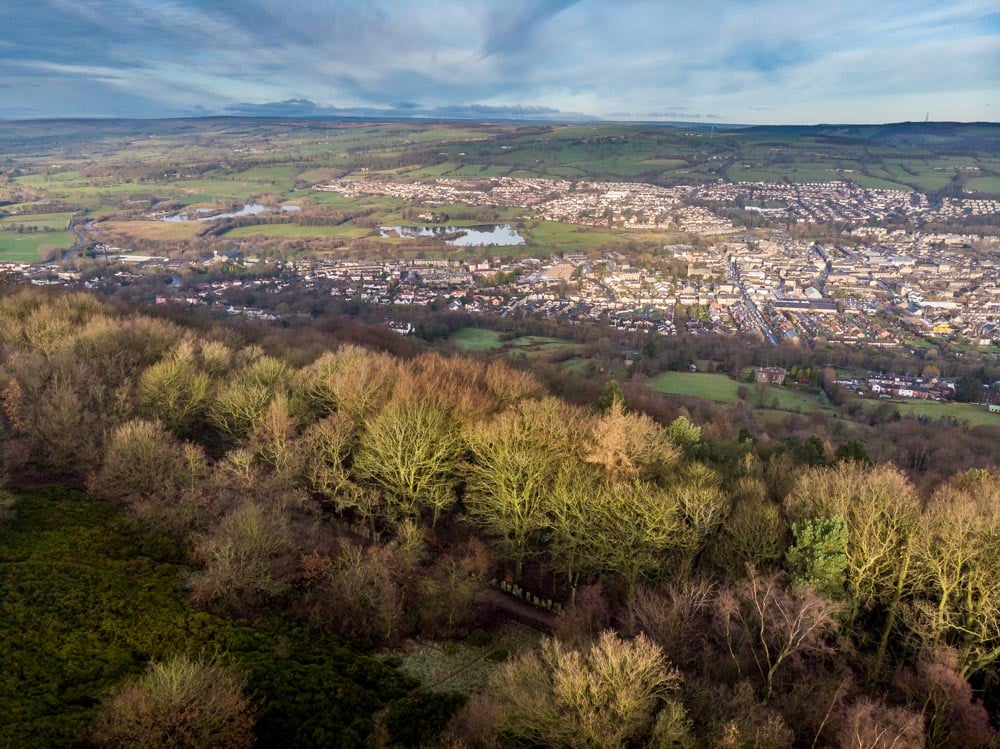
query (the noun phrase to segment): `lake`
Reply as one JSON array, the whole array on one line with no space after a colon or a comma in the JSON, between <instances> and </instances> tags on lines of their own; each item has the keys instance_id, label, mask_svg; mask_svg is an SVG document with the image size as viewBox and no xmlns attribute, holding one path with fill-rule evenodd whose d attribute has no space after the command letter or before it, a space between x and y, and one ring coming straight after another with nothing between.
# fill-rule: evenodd
<instances>
[{"instance_id":1,"label":"lake","mask_svg":"<svg viewBox=\"0 0 1000 749\"><path fill-rule=\"evenodd\" d=\"M380 236L384 238L407 238L411 239L422 238L449 237L444 242L454 246L516 246L525 244L525 239L516 229L506 224L499 225L484 225L467 227L445 226L421 227L387 226L380 227Z\"/></svg>"},{"instance_id":2,"label":"lake","mask_svg":"<svg viewBox=\"0 0 1000 749\"><path fill-rule=\"evenodd\" d=\"M213 213L214 209L206 208L200 208L179 213L175 215L160 219L167 222L183 222L196 220L201 221L210 221L275 212L273 208L256 203L247 203L238 211L223 213ZM301 210L298 206L288 205L281 207L281 212L293 212ZM212 214L205 216L198 216L192 217L192 214Z\"/></svg>"}]
</instances>

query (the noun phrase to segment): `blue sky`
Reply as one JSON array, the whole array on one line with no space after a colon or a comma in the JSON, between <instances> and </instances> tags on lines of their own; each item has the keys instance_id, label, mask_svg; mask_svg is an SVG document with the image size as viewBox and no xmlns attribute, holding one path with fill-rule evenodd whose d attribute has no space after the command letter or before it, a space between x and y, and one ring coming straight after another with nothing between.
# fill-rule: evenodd
<instances>
[{"instance_id":1,"label":"blue sky","mask_svg":"<svg viewBox=\"0 0 1000 749\"><path fill-rule=\"evenodd\" d=\"M1000 120L1000 4L995 0L930 1L926 0L576 0L467 0L463 2L363 0L4 0L0 18L0 119L57 116L142 117L226 113L392 112L427 116L508 114L558 118L566 112L612 119L758 123L880 122L910 120Z\"/></svg>"}]
</instances>

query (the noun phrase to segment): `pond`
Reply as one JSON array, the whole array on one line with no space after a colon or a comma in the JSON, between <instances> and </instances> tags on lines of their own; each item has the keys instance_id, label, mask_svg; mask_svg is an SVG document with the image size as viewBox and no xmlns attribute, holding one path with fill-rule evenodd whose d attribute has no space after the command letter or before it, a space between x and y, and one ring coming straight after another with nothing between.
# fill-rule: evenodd
<instances>
[{"instance_id":1,"label":"pond","mask_svg":"<svg viewBox=\"0 0 1000 749\"><path fill-rule=\"evenodd\" d=\"M417 227L387 226L380 227L380 236L384 238L444 238L446 244L457 246L513 246L525 244L525 239L517 230L507 224L483 225L466 227L448 226Z\"/></svg>"},{"instance_id":2,"label":"pond","mask_svg":"<svg viewBox=\"0 0 1000 749\"><path fill-rule=\"evenodd\" d=\"M200 208L179 213L175 215L160 219L167 222L183 222L196 220L201 221L208 221L269 213L274 212L274 208L257 203L246 203L240 211L217 213L212 208ZM287 205L280 208L281 212L293 212L301 210L298 206ZM195 214L211 214L199 216Z\"/></svg>"}]
</instances>

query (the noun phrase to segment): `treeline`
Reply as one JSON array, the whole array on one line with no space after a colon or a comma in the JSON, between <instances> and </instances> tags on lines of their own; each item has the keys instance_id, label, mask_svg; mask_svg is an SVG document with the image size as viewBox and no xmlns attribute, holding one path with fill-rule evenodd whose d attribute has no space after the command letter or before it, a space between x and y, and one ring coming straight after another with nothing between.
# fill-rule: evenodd
<instances>
[{"instance_id":1,"label":"treeline","mask_svg":"<svg viewBox=\"0 0 1000 749\"><path fill-rule=\"evenodd\" d=\"M996 740L987 707L995 709L1000 643L1000 477L979 469L954 476L924 496L892 465L874 465L857 445L814 467L811 448L759 451L750 439L716 442L684 415L663 426L626 405L619 390L609 386L595 409L553 398L534 376L503 364L421 352L404 359L352 345L293 345L276 337L253 344L237 328L206 325L199 330L102 304L89 296L23 290L0 299L5 467L16 481L38 474L86 481L94 495L123 506L150 527L175 539L195 566L185 583L192 600L214 612L240 617L288 616L310 631L382 646L413 636L455 638L492 621L483 583L495 577L565 602L544 647L505 664L448 729L452 746L986 747Z\"/></svg>"},{"instance_id":2,"label":"treeline","mask_svg":"<svg viewBox=\"0 0 1000 749\"><path fill-rule=\"evenodd\" d=\"M360 219L373 215L376 209L371 208L352 211L309 211L273 214L240 216L210 222L206 228L198 232L198 237L221 237L231 230L242 227L276 224L294 224L313 227L324 226L338 226L355 219Z\"/></svg>"}]
</instances>

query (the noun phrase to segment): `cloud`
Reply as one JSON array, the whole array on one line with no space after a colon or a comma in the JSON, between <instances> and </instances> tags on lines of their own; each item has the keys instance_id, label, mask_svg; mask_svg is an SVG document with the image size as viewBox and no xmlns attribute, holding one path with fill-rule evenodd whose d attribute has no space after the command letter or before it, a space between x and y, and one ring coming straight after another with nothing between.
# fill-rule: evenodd
<instances>
[{"instance_id":1,"label":"cloud","mask_svg":"<svg viewBox=\"0 0 1000 749\"><path fill-rule=\"evenodd\" d=\"M260 103L239 103L226 106L225 110L227 114L250 116L296 117L312 117L335 114L341 110L333 107L323 108L318 107L314 102L304 99L288 99L283 101Z\"/></svg>"},{"instance_id":2,"label":"cloud","mask_svg":"<svg viewBox=\"0 0 1000 749\"><path fill-rule=\"evenodd\" d=\"M596 118L580 113L562 112L556 108L521 105L497 106L477 104L443 106L427 108L409 101L387 107L348 107L320 106L310 100L291 99L283 101L259 103L240 103L227 106L224 111L228 115L263 117L340 118L412 118L435 119L510 120L592 121Z\"/></svg>"},{"instance_id":3,"label":"cloud","mask_svg":"<svg viewBox=\"0 0 1000 749\"><path fill-rule=\"evenodd\" d=\"M364 116L342 113L373 111L375 116L430 116L558 118L580 111L603 117L756 122L879 121L910 119L932 109L942 119L988 119L988 103L996 101L1000 66L1000 19L995 0L845 0L824 4L787 0L702 0L698 3L665 3L660 0L481 0L470 4L456 0L291 0L7 0L0 36L0 117L16 116L30 106L45 114L149 116L202 112L288 113L292 116Z\"/></svg>"},{"instance_id":4,"label":"cloud","mask_svg":"<svg viewBox=\"0 0 1000 749\"><path fill-rule=\"evenodd\" d=\"M522 45L535 27L579 2L579 0L533 0L518 7L518 2L512 2L490 16L489 31L479 55L480 60L487 58L509 48Z\"/></svg>"}]
</instances>

